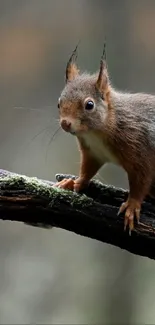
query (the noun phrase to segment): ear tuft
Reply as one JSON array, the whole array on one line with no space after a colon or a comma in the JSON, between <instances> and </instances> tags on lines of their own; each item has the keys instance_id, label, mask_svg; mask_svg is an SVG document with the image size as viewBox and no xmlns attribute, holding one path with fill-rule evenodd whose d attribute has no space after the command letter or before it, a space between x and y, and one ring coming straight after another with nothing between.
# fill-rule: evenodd
<instances>
[{"instance_id":1,"label":"ear tuft","mask_svg":"<svg viewBox=\"0 0 155 325\"><path fill-rule=\"evenodd\" d=\"M96 84L97 89L104 95L104 93L106 93L108 88L109 82L108 73L106 63L106 43L104 43L103 53L102 54L100 64L100 68L98 78Z\"/></svg>"},{"instance_id":2,"label":"ear tuft","mask_svg":"<svg viewBox=\"0 0 155 325\"><path fill-rule=\"evenodd\" d=\"M77 44L67 64L66 69L66 83L73 80L79 73L79 70L76 63L77 55L78 44Z\"/></svg>"}]
</instances>

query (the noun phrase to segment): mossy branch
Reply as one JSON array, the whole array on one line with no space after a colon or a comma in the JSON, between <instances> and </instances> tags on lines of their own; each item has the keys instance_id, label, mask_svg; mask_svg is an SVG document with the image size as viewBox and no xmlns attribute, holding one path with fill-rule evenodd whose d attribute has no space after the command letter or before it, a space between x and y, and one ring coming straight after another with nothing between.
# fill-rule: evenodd
<instances>
[{"instance_id":1,"label":"mossy branch","mask_svg":"<svg viewBox=\"0 0 155 325\"><path fill-rule=\"evenodd\" d=\"M97 181L93 180L88 187L83 193L79 194L69 191L67 191L52 187L54 183L52 182L16 174L4 170L0 170L0 219L5 220L20 221L32 225L46 228L57 227L65 229L69 231L107 243L111 244L138 255L144 256L155 259L155 210L154 201L149 198L143 203L141 214L141 224L136 226L130 237L127 232L123 232L123 224L124 220L123 216L117 216L118 209L127 196L127 191L104 185ZM70 177L70 175L61 175L55 175L58 181L66 177ZM72 179L75 177L71 175Z\"/></svg>"}]
</instances>

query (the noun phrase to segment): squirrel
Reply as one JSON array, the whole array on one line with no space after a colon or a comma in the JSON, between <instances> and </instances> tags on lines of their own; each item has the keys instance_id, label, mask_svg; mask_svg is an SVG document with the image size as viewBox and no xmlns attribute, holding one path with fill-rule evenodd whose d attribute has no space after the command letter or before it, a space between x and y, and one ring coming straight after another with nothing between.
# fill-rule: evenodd
<instances>
[{"instance_id":1,"label":"squirrel","mask_svg":"<svg viewBox=\"0 0 155 325\"><path fill-rule=\"evenodd\" d=\"M134 93L118 91L114 88L110 81L105 55L105 43L104 48L100 62L99 71L94 74L80 72L76 62L77 56L77 45L66 66L65 85L60 95L58 102L60 125L64 131L76 136L81 157L79 177L75 180L69 179L65 179L55 184L56 187L73 190L78 192L85 188L104 164L110 162L120 166L124 169L128 176L129 190L128 198L119 208L118 215L124 212L124 231L128 226L130 236L134 226L134 218L140 223L140 216L141 206L146 196L149 195L155 198L155 95L143 93Z\"/></svg>"}]
</instances>

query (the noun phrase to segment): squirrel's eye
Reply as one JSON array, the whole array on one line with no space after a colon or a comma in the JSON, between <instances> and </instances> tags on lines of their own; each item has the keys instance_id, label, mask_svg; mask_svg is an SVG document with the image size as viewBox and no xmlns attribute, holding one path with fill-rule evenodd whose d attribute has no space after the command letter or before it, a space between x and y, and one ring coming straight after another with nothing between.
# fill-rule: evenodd
<instances>
[{"instance_id":1,"label":"squirrel's eye","mask_svg":"<svg viewBox=\"0 0 155 325\"><path fill-rule=\"evenodd\" d=\"M92 110L94 107L94 102L92 100L88 100L85 104L85 109L88 110Z\"/></svg>"},{"instance_id":2,"label":"squirrel's eye","mask_svg":"<svg viewBox=\"0 0 155 325\"><path fill-rule=\"evenodd\" d=\"M58 100L58 104L57 105L58 109L60 109L60 97Z\"/></svg>"}]
</instances>

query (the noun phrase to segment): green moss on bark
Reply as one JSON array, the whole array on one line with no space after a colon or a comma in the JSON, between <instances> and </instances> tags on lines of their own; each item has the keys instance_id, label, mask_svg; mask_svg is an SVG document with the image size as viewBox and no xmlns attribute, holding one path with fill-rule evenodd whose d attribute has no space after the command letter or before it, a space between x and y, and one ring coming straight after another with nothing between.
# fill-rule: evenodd
<instances>
[{"instance_id":1,"label":"green moss on bark","mask_svg":"<svg viewBox=\"0 0 155 325\"><path fill-rule=\"evenodd\" d=\"M84 194L80 194L73 192L70 190L64 190L53 186L35 177L22 176L17 174L11 174L0 179L0 190L6 190L4 189L10 190L23 189L29 194L35 195L39 197L43 197L50 200L50 206L52 206L55 201L59 199L61 203L61 200L65 201L71 204L71 206L90 206L91 203L92 205L93 199L89 198Z\"/></svg>"}]
</instances>

